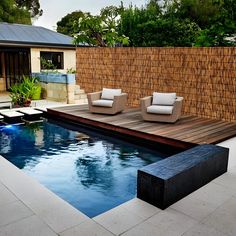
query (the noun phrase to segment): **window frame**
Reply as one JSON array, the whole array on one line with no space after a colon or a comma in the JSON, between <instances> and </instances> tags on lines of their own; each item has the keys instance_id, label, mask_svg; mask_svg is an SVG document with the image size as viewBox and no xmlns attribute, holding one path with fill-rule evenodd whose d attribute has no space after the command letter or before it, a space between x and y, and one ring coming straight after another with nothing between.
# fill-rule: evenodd
<instances>
[{"instance_id":1,"label":"window frame","mask_svg":"<svg viewBox=\"0 0 236 236\"><path fill-rule=\"evenodd\" d=\"M56 57L60 56L61 60L59 63L59 61L55 64L54 65L56 66L55 70L63 70L64 68L64 52L60 51L40 51L40 69L43 70L47 70L47 68L43 68L42 65L41 58L44 58L46 60L51 60L53 64L53 56L57 56ZM45 56L46 55L48 56Z\"/></svg>"}]
</instances>

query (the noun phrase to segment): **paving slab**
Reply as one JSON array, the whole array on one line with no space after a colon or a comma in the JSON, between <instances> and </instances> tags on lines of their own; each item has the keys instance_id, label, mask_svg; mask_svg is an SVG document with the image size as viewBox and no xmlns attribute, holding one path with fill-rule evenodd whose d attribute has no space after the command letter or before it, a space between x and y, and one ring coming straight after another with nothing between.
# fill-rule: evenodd
<instances>
[{"instance_id":1,"label":"paving slab","mask_svg":"<svg viewBox=\"0 0 236 236\"><path fill-rule=\"evenodd\" d=\"M119 235L139 224L143 221L143 218L142 218L135 214L121 207L117 207L113 209L98 216L94 218L93 219L98 223L111 232L116 235Z\"/></svg>"},{"instance_id":2,"label":"paving slab","mask_svg":"<svg viewBox=\"0 0 236 236\"><path fill-rule=\"evenodd\" d=\"M120 207L124 208L129 211L135 214L144 219L147 219L161 211L162 210L148 203L137 198L135 198L131 200L120 205Z\"/></svg>"},{"instance_id":3,"label":"paving slab","mask_svg":"<svg viewBox=\"0 0 236 236\"><path fill-rule=\"evenodd\" d=\"M196 225L195 226L185 233L184 232L183 236L201 236L199 235L206 236L226 236L225 234L211 227L205 226L207 225L201 224L200 223Z\"/></svg>"},{"instance_id":4,"label":"paving slab","mask_svg":"<svg viewBox=\"0 0 236 236\"><path fill-rule=\"evenodd\" d=\"M80 236L78 235L85 236L111 236L115 235L103 228L103 227L91 220L89 221L87 221L77 226L67 230L59 234L61 236Z\"/></svg>"},{"instance_id":5,"label":"paving slab","mask_svg":"<svg viewBox=\"0 0 236 236\"><path fill-rule=\"evenodd\" d=\"M38 115L43 114L43 112L35 109L29 108L25 109L18 110L19 112L27 115Z\"/></svg>"},{"instance_id":6,"label":"paving slab","mask_svg":"<svg viewBox=\"0 0 236 236\"><path fill-rule=\"evenodd\" d=\"M66 202L57 196L49 190L40 184L35 180L25 174L20 170L12 164L0 156L0 180L4 185L8 186L9 190L13 193L26 205L48 225L57 233L64 231L69 228L73 227L89 219L89 218Z\"/></svg>"},{"instance_id":7,"label":"paving slab","mask_svg":"<svg viewBox=\"0 0 236 236\"><path fill-rule=\"evenodd\" d=\"M1 227L0 230L0 236L57 236L57 234L49 227L38 217L34 215L34 216L29 217L11 224L6 225L5 227Z\"/></svg>"},{"instance_id":8,"label":"paving slab","mask_svg":"<svg viewBox=\"0 0 236 236\"><path fill-rule=\"evenodd\" d=\"M25 218L34 214L29 208L25 206L22 202L18 201L16 202L10 203L0 207L0 227L8 224Z\"/></svg>"},{"instance_id":9,"label":"paving slab","mask_svg":"<svg viewBox=\"0 0 236 236\"><path fill-rule=\"evenodd\" d=\"M4 185L0 184L0 207L13 202L18 201L17 197L10 192Z\"/></svg>"},{"instance_id":10,"label":"paving slab","mask_svg":"<svg viewBox=\"0 0 236 236\"><path fill-rule=\"evenodd\" d=\"M1 111L0 114L5 117L12 118L17 117L21 117L25 116L21 113L16 111Z\"/></svg>"},{"instance_id":11,"label":"paving slab","mask_svg":"<svg viewBox=\"0 0 236 236\"><path fill-rule=\"evenodd\" d=\"M202 223L210 227L212 227L221 232L227 234L225 235L234 236L236 235L236 223L235 225L236 219L236 198L234 197L232 197L232 198L223 204L208 217L203 220L202 219Z\"/></svg>"}]
</instances>

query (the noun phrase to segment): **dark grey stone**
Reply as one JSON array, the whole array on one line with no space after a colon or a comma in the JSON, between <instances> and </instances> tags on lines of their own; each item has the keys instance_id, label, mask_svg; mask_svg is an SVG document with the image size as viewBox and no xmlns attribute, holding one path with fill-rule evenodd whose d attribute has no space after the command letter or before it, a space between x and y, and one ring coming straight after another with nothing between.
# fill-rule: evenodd
<instances>
[{"instance_id":1,"label":"dark grey stone","mask_svg":"<svg viewBox=\"0 0 236 236\"><path fill-rule=\"evenodd\" d=\"M164 209L192 192L196 190L227 171L229 149L218 146L205 144L207 145L200 145L193 148L170 157L158 162L146 166L139 170L138 169L137 197L162 209Z\"/></svg>"}]
</instances>

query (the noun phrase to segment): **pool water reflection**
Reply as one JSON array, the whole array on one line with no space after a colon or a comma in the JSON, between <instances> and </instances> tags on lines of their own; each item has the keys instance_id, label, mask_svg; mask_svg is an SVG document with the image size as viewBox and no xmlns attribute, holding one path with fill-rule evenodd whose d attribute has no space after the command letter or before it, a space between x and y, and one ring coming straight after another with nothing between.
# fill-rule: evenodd
<instances>
[{"instance_id":1,"label":"pool water reflection","mask_svg":"<svg viewBox=\"0 0 236 236\"><path fill-rule=\"evenodd\" d=\"M38 180L42 184L69 203L90 217L93 217L106 211L134 197L136 193L136 184L137 170L141 167L160 160L169 155L147 149L125 142L82 128L65 128L53 122L46 121L22 126L0 126L0 154L27 174Z\"/></svg>"}]
</instances>

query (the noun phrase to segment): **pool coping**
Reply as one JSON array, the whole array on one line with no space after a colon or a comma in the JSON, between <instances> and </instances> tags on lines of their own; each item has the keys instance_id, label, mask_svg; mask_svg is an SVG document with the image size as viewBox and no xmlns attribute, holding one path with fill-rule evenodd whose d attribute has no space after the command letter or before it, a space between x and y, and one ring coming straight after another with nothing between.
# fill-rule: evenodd
<instances>
[{"instance_id":1,"label":"pool coping","mask_svg":"<svg viewBox=\"0 0 236 236\"><path fill-rule=\"evenodd\" d=\"M22 206L28 214L22 216L17 219L7 222L5 225L0 223L0 235L5 235L17 236L21 235L27 236L31 236L39 230L44 232L38 234L44 236L62 235L71 236L78 235L78 231L83 233L86 235L102 235L107 236L118 235L101 225L97 219L104 214L115 209L125 209L126 213L130 212L126 209L128 204L134 205L138 200L138 203L144 210L144 216L140 217L138 215L142 215L143 213L138 211L133 214L136 218L133 226L143 222L153 215L161 211L161 210L139 199L135 198L93 218L90 218L49 190L32 177L26 174L10 162L0 155L0 191L7 191L9 196L13 197L14 200L7 202L7 204L0 204L0 213L3 208L7 208L12 205L18 204L14 212L9 212L7 218L16 215L20 204L20 211L22 211ZM19 233L20 230L21 232L23 227L24 234Z\"/></svg>"},{"instance_id":2,"label":"pool coping","mask_svg":"<svg viewBox=\"0 0 236 236\"><path fill-rule=\"evenodd\" d=\"M67 229L91 219L73 207L68 203L63 200L55 194L31 177L26 175L25 173L16 167L2 156L0 156L0 182L18 199L24 204L37 216L51 229L57 234L66 230Z\"/></svg>"},{"instance_id":3,"label":"pool coping","mask_svg":"<svg viewBox=\"0 0 236 236\"><path fill-rule=\"evenodd\" d=\"M27 175L21 170L16 167L2 156L0 156L0 191L2 192L3 187L14 195L18 202L25 206L31 213L26 217L10 222L6 225L0 225L0 234L6 232L3 230L10 230L11 233L6 235L17 236L21 235L28 236L36 235L31 232L38 232L39 228L37 228L40 224L40 231L44 229L47 230L47 234L38 234L43 236L50 235L72 236L75 235L97 235L106 236L119 235L133 228L139 227L139 225L145 225L146 220L158 216L163 217L173 213L183 217L183 214L171 207L164 211L136 198L110 210L92 219L86 216L78 210L62 199L31 177ZM19 226L24 227L24 234L19 234ZM125 222L123 225L118 225L118 221ZM8 214L17 214L17 209L15 209L15 213L11 212ZM191 221L191 224L197 224L197 221ZM0 205L0 211L4 206ZM214 181L210 184L215 184Z\"/></svg>"}]
</instances>

